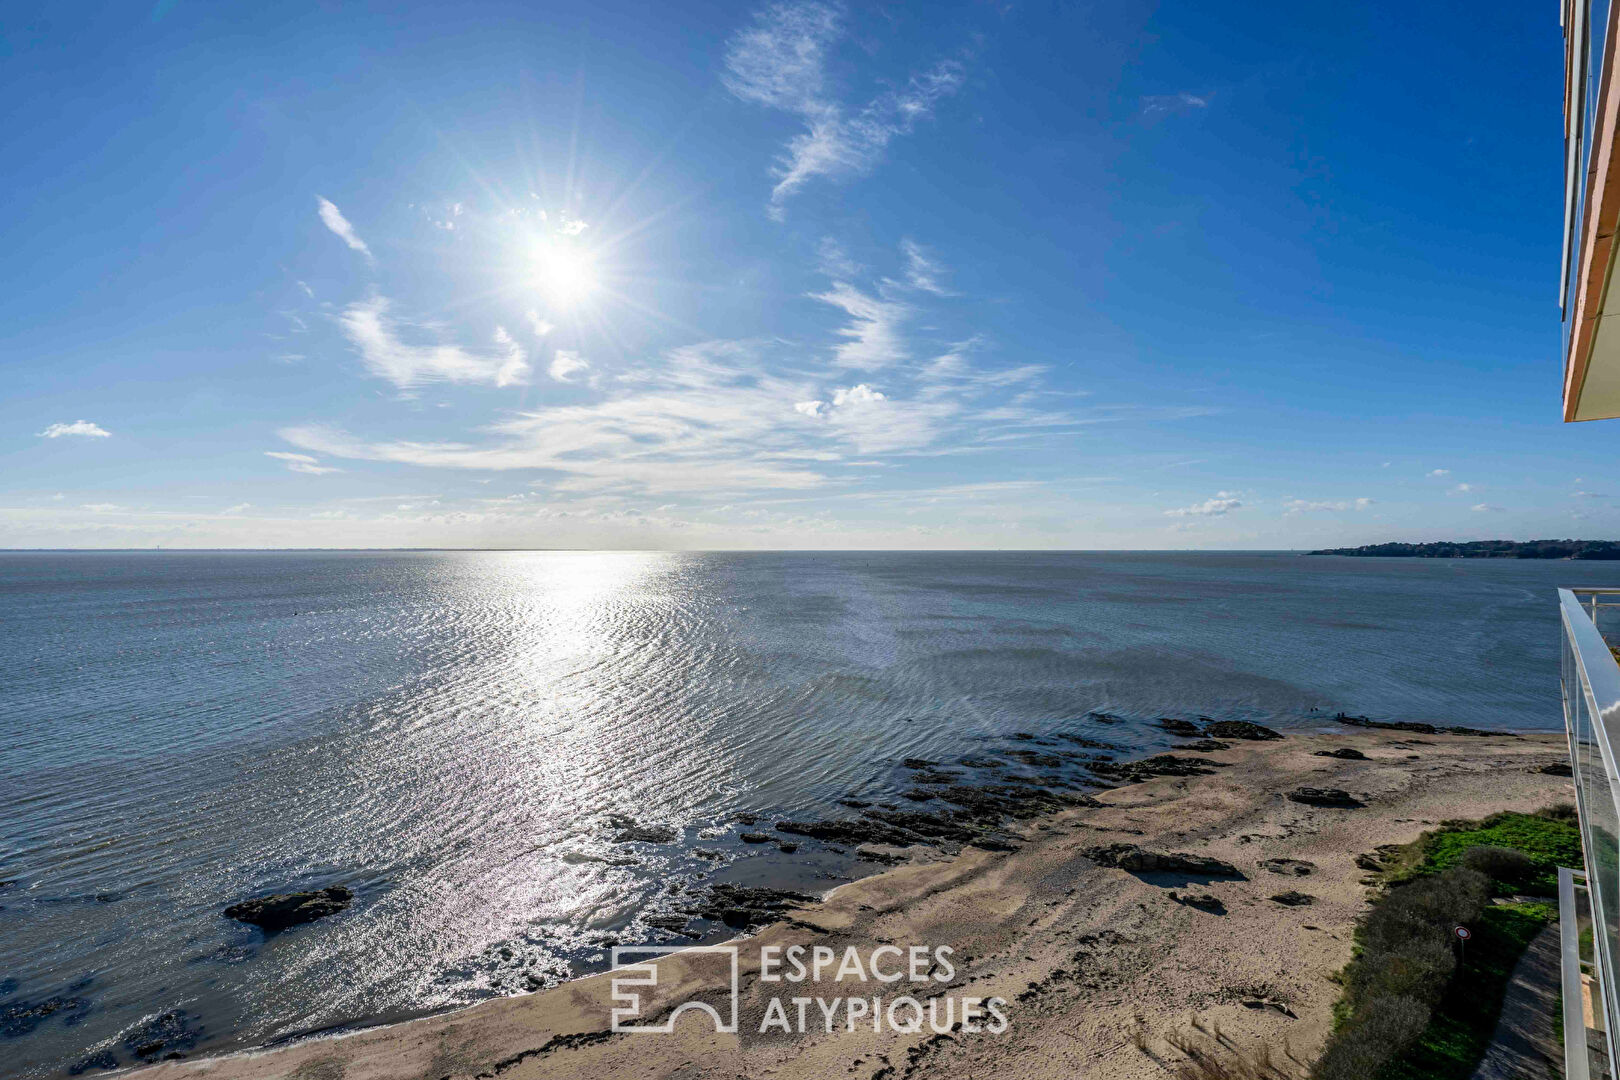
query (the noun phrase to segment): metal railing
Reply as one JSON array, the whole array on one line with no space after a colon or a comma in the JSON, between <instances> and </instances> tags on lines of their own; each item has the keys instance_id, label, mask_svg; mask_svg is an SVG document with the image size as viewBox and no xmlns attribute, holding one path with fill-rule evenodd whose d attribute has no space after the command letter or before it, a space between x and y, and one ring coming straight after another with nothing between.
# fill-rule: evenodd
<instances>
[{"instance_id":1,"label":"metal railing","mask_svg":"<svg viewBox=\"0 0 1620 1080\"><path fill-rule=\"evenodd\" d=\"M1620 770L1613 747L1620 744L1620 667L1598 627L1604 609L1620 607L1620 589L1576 588L1559 590L1563 634L1561 673L1564 711L1586 867L1586 888L1593 928L1594 1015L1601 1009L1601 1023L1609 1062L1615 1062L1615 1036L1620 1030L1620 983L1616 977L1616 961L1620 956ZM1581 1076L1573 1061L1566 1061L1567 1076ZM1565 1044L1573 1048L1575 1040L1567 1039Z\"/></svg>"}]
</instances>

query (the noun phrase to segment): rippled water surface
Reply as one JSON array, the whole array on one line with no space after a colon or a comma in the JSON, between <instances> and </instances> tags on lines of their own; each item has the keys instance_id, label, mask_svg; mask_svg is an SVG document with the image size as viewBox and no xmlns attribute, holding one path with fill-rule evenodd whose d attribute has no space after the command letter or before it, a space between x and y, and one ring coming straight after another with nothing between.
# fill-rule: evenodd
<instances>
[{"instance_id":1,"label":"rippled water surface","mask_svg":"<svg viewBox=\"0 0 1620 1080\"><path fill-rule=\"evenodd\" d=\"M465 552L453 553L298 553L0 554L0 981L0 1075L52 1076L74 1065L130 1064L134 1048L159 1037L191 1053L522 991L599 965L604 935L650 939L635 917L681 880L781 881L822 889L860 869L810 845L793 856L737 844L733 814L835 815L839 796L880 797L903 786L898 758L957 755L1017 732L1085 731L1134 750L1164 743L1150 718L1201 715L1312 725L1336 710L1487 727L1558 727L1555 585L1620 585L1620 564L1304 558L1277 554L726 554ZM255 894L342 883L358 894L349 912L269 939L220 915L223 906ZM678 827L678 844L613 845L603 819L611 811ZM1092 709L1126 718L1103 727Z\"/></svg>"}]
</instances>

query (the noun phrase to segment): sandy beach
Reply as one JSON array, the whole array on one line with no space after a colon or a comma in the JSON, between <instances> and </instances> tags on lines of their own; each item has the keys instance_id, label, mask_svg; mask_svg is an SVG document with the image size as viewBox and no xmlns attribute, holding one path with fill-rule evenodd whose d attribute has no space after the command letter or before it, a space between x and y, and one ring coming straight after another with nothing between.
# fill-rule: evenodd
<instances>
[{"instance_id":1,"label":"sandy beach","mask_svg":"<svg viewBox=\"0 0 1620 1080\"><path fill-rule=\"evenodd\" d=\"M684 1009L668 1033L611 1031L612 975L600 975L442 1015L254 1052L160 1063L139 1071L140 1077L295 1078L302 1080L493 1077L800 1078L1005 1077L1163 1077L1186 1057L1177 1044L1251 1053L1264 1046L1282 1075L1300 1075L1325 1042L1338 989L1331 978L1350 958L1352 924L1366 908L1368 872L1355 861L1383 845L1406 843L1442 820L1539 807L1574 797L1568 779L1537 770L1566 756L1562 734L1477 737L1350 730L1243 743L1205 755L1226 765L1206 775L1156 778L1098 794L1097 805L1065 810L1018 826L1025 843L1012 853L966 849L953 857L930 856L850 884L738 943L740 986L738 1031L719 1035L709 1014ZM724 1017L729 1009L730 961L723 953L690 951L658 960L657 986L642 986L639 1015L655 1022L686 1001L708 1002ZM1002 1031L987 1012L977 1024L905 1032L910 1007L900 1006L898 1025L850 1015L847 998L877 996L879 1014L900 995L972 1008L971 999L1001 998ZM1213 858L1234 866L1241 877L1139 872L1103 866L1083 852L1116 844ZM793 944L843 957L852 946L867 977L796 982L761 979L762 949L774 975ZM871 977L874 950L887 944L886 968L913 946L928 950L924 965L889 984ZM1286 796L1301 786L1345 789L1365 805L1349 808L1304 805ZM793 997L845 998L830 1022L814 1003L800 1031ZM1338 747L1360 750L1366 760L1318 756Z\"/></svg>"}]
</instances>

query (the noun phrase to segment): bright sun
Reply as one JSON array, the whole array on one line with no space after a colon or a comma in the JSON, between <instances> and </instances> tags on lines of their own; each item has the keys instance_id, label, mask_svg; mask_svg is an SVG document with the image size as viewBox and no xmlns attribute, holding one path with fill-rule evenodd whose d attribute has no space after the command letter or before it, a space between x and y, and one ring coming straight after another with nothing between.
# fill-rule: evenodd
<instances>
[{"instance_id":1,"label":"bright sun","mask_svg":"<svg viewBox=\"0 0 1620 1080\"><path fill-rule=\"evenodd\" d=\"M538 285L554 304L564 307L573 306L591 295L598 286L595 264L591 254L560 237L542 240L533 251L533 261Z\"/></svg>"}]
</instances>

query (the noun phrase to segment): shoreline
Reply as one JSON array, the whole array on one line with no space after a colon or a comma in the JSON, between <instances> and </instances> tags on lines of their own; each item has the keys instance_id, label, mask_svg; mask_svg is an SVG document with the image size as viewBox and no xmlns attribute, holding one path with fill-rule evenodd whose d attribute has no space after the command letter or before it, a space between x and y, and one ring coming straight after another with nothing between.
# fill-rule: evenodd
<instances>
[{"instance_id":1,"label":"shoreline","mask_svg":"<svg viewBox=\"0 0 1620 1080\"><path fill-rule=\"evenodd\" d=\"M1535 770L1567 755L1562 732L1471 736L1356 730L1235 744L1210 756L1224 766L1198 776L1162 776L1096 793L1082 805L1008 825L1022 845L1010 852L964 847L959 854L901 865L835 887L814 904L798 905L751 937L734 938L744 976L738 1033L717 1035L707 1017L683 1014L671 1034L609 1033L612 982L593 972L535 993L218 1056L164 1062L134 1070L142 1077L316 1078L737 1075L917 1077L1018 1064L1019 1076L1066 1075L1106 1060L1109 1077L1164 1075L1158 1062L1180 1060L1171 1040L1199 1041L1210 1023L1228 1045L1269 1045L1282 1063L1311 1061L1326 1036L1338 988L1330 980L1349 958L1349 932L1367 897L1355 856L1410 839L1442 820L1569 801L1569 780ZM854 1030L758 1033L770 999L783 991L758 979L761 947L797 945L869 950L883 943L949 946L960 959L947 991L1003 998L1009 1027L1002 1035ZM1082 852L1118 842L1214 857L1234 865L1241 879L1107 869ZM708 953L685 947L660 961L650 1016L688 999L723 1000L723 986ZM1356 810L1288 802L1283 792L1297 786L1346 787L1367 804ZM1259 865L1268 858L1315 864L1304 876L1284 876ZM1318 749L1360 749L1368 760L1318 757ZM1294 907L1268 898L1293 890L1314 900ZM1219 901L1222 915L1195 906L1205 894ZM825 983L822 993L878 991Z\"/></svg>"}]
</instances>

